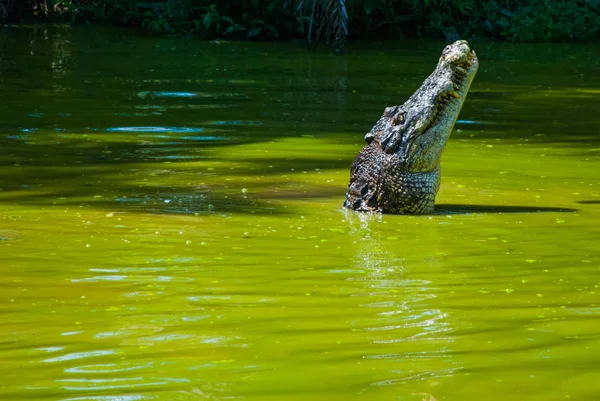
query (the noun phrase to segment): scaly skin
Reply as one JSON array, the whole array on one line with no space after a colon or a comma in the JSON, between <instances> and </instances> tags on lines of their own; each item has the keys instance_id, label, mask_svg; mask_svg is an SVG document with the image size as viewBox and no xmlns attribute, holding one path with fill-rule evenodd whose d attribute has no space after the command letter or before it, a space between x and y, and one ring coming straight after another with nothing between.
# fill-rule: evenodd
<instances>
[{"instance_id":1,"label":"scaly skin","mask_svg":"<svg viewBox=\"0 0 600 401\"><path fill-rule=\"evenodd\" d=\"M421 86L403 105L386 108L383 115L366 136L367 145L362 149L353 162L350 173L350 182L344 206L357 211L402 214L428 214L434 211L435 198L440 185L440 158L467 95L469 88L478 68L478 60L466 41L461 40L447 46L443 51L437 67Z\"/></svg>"}]
</instances>

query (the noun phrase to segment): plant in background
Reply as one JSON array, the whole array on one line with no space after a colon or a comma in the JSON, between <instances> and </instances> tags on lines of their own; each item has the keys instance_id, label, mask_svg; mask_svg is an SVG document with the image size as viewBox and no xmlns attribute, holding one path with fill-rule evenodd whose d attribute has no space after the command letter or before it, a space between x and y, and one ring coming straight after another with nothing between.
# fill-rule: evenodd
<instances>
[{"instance_id":1,"label":"plant in background","mask_svg":"<svg viewBox=\"0 0 600 401\"><path fill-rule=\"evenodd\" d=\"M515 2L506 2L503 7L494 2L489 2L488 11L496 12L495 25L488 23L487 28L498 36L511 41L550 41L589 38L598 33L600 21L598 14L594 12L593 2L546 0L533 0L523 8Z\"/></svg>"},{"instance_id":2,"label":"plant in background","mask_svg":"<svg viewBox=\"0 0 600 401\"><path fill-rule=\"evenodd\" d=\"M448 36L448 32L455 32L457 36L464 37L470 36L476 30L474 22L475 18L475 12L478 6L477 0L407 0L408 10L413 18L414 28L418 37L441 37Z\"/></svg>"},{"instance_id":3,"label":"plant in background","mask_svg":"<svg viewBox=\"0 0 600 401\"><path fill-rule=\"evenodd\" d=\"M326 5L324 10L325 10L317 36L317 40L321 30L325 29L325 37L332 40L334 50L338 51L343 51L348 35L348 16L345 3L345 0L329 0Z\"/></svg>"},{"instance_id":4,"label":"plant in background","mask_svg":"<svg viewBox=\"0 0 600 401\"><path fill-rule=\"evenodd\" d=\"M233 21L231 17L219 14L216 5L212 4L208 7L202 7L201 9L204 14L201 20L194 20L195 30L194 32L199 34L204 37L218 37L233 33L239 33L247 31L247 28Z\"/></svg>"},{"instance_id":5,"label":"plant in background","mask_svg":"<svg viewBox=\"0 0 600 401\"><path fill-rule=\"evenodd\" d=\"M501 40L526 41L587 40L600 37L600 0L533 0L526 2L518 0L208 0L0 0L0 22L69 21L73 23L90 22L139 26L156 35L171 34L186 36L259 40L304 38L311 44L325 40L337 51L342 51L348 38L387 38L391 39L409 37L434 38L483 37Z\"/></svg>"},{"instance_id":6,"label":"plant in background","mask_svg":"<svg viewBox=\"0 0 600 401\"><path fill-rule=\"evenodd\" d=\"M6 2L9 0L0 0L0 21L2 21L6 19L9 15L7 10L6 9Z\"/></svg>"},{"instance_id":7,"label":"plant in background","mask_svg":"<svg viewBox=\"0 0 600 401\"><path fill-rule=\"evenodd\" d=\"M309 2L310 12L310 16L308 20L308 32L307 39L309 43L316 42L323 36L327 41L332 41L333 49L338 52L343 51L348 35L348 16L345 0L325 0L320 2L317 0L313 0L311 5ZM301 10L304 1L300 0L298 10ZM315 35L313 38L313 25L318 25L315 31Z\"/></svg>"},{"instance_id":8,"label":"plant in background","mask_svg":"<svg viewBox=\"0 0 600 401\"><path fill-rule=\"evenodd\" d=\"M403 38L405 25L411 19L411 15L407 11L407 7L395 7L395 0L365 0L363 1L351 1L348 3L349 13L352 17L350 27L355 35L366 38L371 37L384 37Z\"/></svg>"},{"instance_id":9,"label":"plant in background","mask_svg":"<svg viewBox=\"0 0 600 401\"><path fill-rule=\"evenodd\" d=\"M151 7L144 11L143 14L144 20L143 18L142 26L152 33L155 34L168 33L172 33L172 28L170 24L165 16L167 12L158 7Z\"/></svg>"}]
</instances>

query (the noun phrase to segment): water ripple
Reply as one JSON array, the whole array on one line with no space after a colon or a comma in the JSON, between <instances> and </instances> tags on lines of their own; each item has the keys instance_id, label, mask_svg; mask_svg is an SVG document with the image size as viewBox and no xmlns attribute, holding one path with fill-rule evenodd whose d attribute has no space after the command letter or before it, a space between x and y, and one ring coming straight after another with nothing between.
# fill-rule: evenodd
<instances>
[{"instance_id":1,"label":"water ripple","mask_svg":"<svg viewBox=\"0 0 600 401\"><path fill-rule=\"evenodd\" d=\"M128 127L110 127L105 130L108 132L169 132L178 133L176 132L189 133L196 133L203 132L204 128L181 127L169 126L165 127L161 126L130 126Z\"/></svg>"},{"instance_id":2,"label":"water ripple","mask_svg":"<svg viewBox=\"0 0 600 401\"><path fill-rule=\"evenodd\" d=\"M144 91L138 93L137 96L141 98L152 97L173 97L177 98L184 97L182 98L194 97L198 95L193 92L166 91Z\"/></svg>"},{"instance_id":3,"label":"water ripple","mask_svg":"<svg viewBox=\"0 0 600 401\"><path fill-rule=\"evenodd\" d=\"M72 353L57 357L43 360L42 362L52 363L55 362L60 362L70 360L75 360L98 356L112 355L116 353L115 351L111 350L96 350L98 351L93 351Z\"/></svg>"},{"instance_id":4,"label":"water ripple","mask_svg":"<svg viewBox=\"0 0 600 401\"><path fill-rule=\"evenodd\" d=\"M102 373L100 374L109 373L115 373L124 372L142 369L151 368L154 364L150 362L140 365L135 365L128 367L122 367L116 364L104 364L86 365L64 369L66 373Z\"/></svg>"},{"instance_id":5,"label":"water ripple","mask_svg":"<svg viewBox=\"0 0 600 401\"><path fill-rule=\"evenodd\" d=\"M153 396L148 397L143 395L119 395L117 396L89 396L70 398L63 399L62 401L129 401L150 400L157 398Z\"/></svg>"},{"instance_id":6,"label":"water ripple","mask_svg":"<svg viewBox=\"0 0 600 401\"><path fill-rule=\"evenodd\" d=\"M205 124L212 125L231 125L250 126L254 126L261 125L264 123L260 121L246 120L221 120L219 121L210 121Z\"/></svg>"},{"instance_id":7,"label":"water ripple","mask_svg":"<svg viewBox=\"0 0 600 401\"><path fill-rule=\"evenodd\" d=\"M371 383L371 386L386 386L400 384L411 381L419 381L434 378L438 378L452 376L457 373L457 369L444 369L446 370L435 371L421 372L417 373L407 376L399 378L384 380Z\"/></svg>"},{"instance_id":8,"label":"water ripple","mask_svg":"<svg viewBox=\"0 0 600 401\"><path fill-rule=\"evenodd\" d=\"M36 348L33 350L40 351L51 352L55 352L63 350L66 347L59 346L55 346L57 347L52 347Z\"/></svg>"}]
</instances>

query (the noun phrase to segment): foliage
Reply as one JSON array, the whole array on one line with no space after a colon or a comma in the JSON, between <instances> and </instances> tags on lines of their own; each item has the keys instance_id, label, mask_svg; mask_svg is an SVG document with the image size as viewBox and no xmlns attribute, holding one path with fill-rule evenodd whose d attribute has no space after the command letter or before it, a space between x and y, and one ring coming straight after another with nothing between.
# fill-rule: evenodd
<instances>
[{"instance_id":1,"label":"foliage","mask_svg":"<svg viewBox=\"0 0 600 401\"><path fill-rule=\"evenodd\" d=\"M596 39L600 37L600 0L532 0L525 2L518 0L219 0L27 0L0 0L0 21L15 22L31 22L68 21L73 23L92 22L141 26L151 33L159 35L171 34L207 38L243 38L259 40L305 38L310 44L321 39L330 42L335 50L343 50L347 38L386 38L425 37L429 38L482 37L513 41L544 41Z\"/></svg>"},{"instance_id":2,"label":"foliage","mask_svg":"<svg viewBox=\"0 0 600 401\"><path fill-rule=\"evenodd\" d=\"M502 5L495 2L487 3L484 13L486 27L493 36L513 41L546 41L570 39L584 39L598 36L598 31L600 27L600 21L599 14L594 12L591 1L589 9L584 7L576 1L566 1L562 2L547 0L532 0L524 7L517 7L513 4Z\"/></svg>"}]
</instances>

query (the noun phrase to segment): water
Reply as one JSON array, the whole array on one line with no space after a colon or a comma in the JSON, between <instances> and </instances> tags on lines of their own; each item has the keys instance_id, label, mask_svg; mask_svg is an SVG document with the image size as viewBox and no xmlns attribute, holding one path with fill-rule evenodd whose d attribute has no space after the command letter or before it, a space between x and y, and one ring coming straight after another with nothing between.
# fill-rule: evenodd
<instances>
[{"instance_id":1,"label":"water","mask_svg":"<svg viewBox=\"0 0 600 401\"><path fill-rule=\"evenodd\" d=\"M96 401L187 400L589 400L600 397L600 294L600 136L600 64L597 45L517 45L473 43L482 64L443 159L442 185L435 216L363 216L341 209L350 163L362 145L362 138L386 106L403 102L432 70L444 44L427 42L356 43L345 56L308 52L294 44L212 43L140 36L133 31L87 27L2 28L0 70L0 148L0 398L9 400Z\"/></svg>"}]
</instances>

